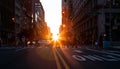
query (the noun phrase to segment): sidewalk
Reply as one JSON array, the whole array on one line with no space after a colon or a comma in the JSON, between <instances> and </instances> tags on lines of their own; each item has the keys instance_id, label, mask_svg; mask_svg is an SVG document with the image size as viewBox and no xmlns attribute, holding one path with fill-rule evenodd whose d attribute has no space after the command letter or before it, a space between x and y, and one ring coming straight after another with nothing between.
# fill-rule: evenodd
<instances>
[{"instance_id":1,"label":"sidewalk","mask_svg":"<svg viewBox=\"0 0 120 69\"><path fill-rule=\"evenodd\" d=\"M15 54L14 49L8 49L0 48L0 66L4 64L6 64L13 60L15 58Z\"/></svg>"}]
</instances>

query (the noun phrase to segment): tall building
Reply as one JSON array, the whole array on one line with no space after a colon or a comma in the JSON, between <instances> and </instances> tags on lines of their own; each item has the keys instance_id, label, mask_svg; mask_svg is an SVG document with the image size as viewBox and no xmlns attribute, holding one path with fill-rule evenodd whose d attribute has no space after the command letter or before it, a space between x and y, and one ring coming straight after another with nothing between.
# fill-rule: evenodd
<instances>
[{"instance_id":1,"label":"tall building","mask_svg":"<svg viewBox=\"0 0 120 69\"><path fill-rule=\"evenodd\" d=\"M10 0L6 1L2 0L0 2L0 9L1 7L0 14L0 36L2 40L2 44L5 45L10 45L8 46L12 45L10 46L18 45L15 43L17 43L16 41L23 36L25 36L27 38L31 32L29 32L33 30L31 30L32 24L32 12L33 14L32 7L32 1L34 0L28 0L30 1L24 0Z\"/></svg>"},{"instance_id":2,"label":"tall building","mask_svg":"<svg viewBox=\"0 0 120 69\"><path fill-rule=\"evenodd\" d=\"M75 37L71 35L73 35L72 32L72 18L71 20L72 14L72 0L62 0L62 24L60 28L60 33L62 40L66 42L67 43L71 43L72 42L72 38Z\"/></svg>"},{"instance_id":3,"label":"tall building","mask_svg":"<svg viewBox=\"0 0 120 69\"><path fill-rule=\"evenodd\" d=\"M120 43L120 37L119 39L120 29L120 23L119 25L120 21L119 22L120 14L119 16L120 12L120 1L118 0L72 0L72 10L71 17L73 26L72 24L71 28L73 29L72 33L73 32L75 37L74 38L74 42L75 40L78 44L83 45L88 45L93 46L95 42L96 41L100 42L107 41L112 45L114 46L116 43L116 45ZM63 0L67 2L69 0ZM68 18L64 18L64 20L66 19Z\"/></svg>"},{"instance_id":4,"label":"tall building","mask_svg":"<svg viewBox=\"0 0 120 69\"><path fill-rule=\"evenodd\" d=\"M0 3L0 38L2 39L2 43L5 44L13 43L15 40L14 36L15 38L15 29L14 16L14 9L13 11L14 7L14 0L10 0L6 1L5 0L1 0Z\"/></svg>"},{"instance_id":5,"label":"tall building","mask_svg":"<svg viewBox=\"0 0 120 69\"><path fill-rule=\"evenodd\" d=\"M49 34L45 33L48 31L47 23L46 25L45 18L45 12L43 7L40 1L38 0L34 0L34 7L36 8L33 8L34 12L33 17L34 18L36 19L33 19L34 27L34 37L35 35L34 39L36 40L43 39L47 39L47 37L45 37Z\"/></svg>"}]
</instances>

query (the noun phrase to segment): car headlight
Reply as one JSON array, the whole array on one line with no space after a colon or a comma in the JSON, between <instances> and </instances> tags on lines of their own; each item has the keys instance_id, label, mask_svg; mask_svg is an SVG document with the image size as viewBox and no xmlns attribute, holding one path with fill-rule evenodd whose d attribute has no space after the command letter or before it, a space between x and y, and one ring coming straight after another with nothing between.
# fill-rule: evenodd
<instances>
[{"instance_id":1,"label":"car headlight","mask_svg":"<svg viewBox=\"0 0 120 69\"><path fill-rule=\"evenodd\" d=\"M30 44L30 41L28 41L27 44Z\"/></svg>"},{"instance_id":2,"label":"car headlight","mask_svg":"<svg viewBox=\"0 0 120 69\"><path fill-rule=\"evenodd\" d=\"M34 44L35 44L35 41L31 42Z\"/></svg>"}]
</instances>

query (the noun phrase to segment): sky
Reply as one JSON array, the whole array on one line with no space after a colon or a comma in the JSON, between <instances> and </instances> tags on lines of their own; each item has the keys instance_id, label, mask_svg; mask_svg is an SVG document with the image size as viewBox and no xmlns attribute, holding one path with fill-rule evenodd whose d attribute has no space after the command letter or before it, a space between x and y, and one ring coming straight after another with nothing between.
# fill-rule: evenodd
<instances>
[{"instance_id":1,"label":"sky","mask_svg":"<svg viewBox=\"0 0 120 69\"><path fill-rule=\"evenodd\" d=\"M54 34L58 34L60 25L61 25L61 0L40 0L40 1L42 4L45 11L45 20L47 23L47 24L50 28L52 33Z\"/></svg>"}]
</instances>

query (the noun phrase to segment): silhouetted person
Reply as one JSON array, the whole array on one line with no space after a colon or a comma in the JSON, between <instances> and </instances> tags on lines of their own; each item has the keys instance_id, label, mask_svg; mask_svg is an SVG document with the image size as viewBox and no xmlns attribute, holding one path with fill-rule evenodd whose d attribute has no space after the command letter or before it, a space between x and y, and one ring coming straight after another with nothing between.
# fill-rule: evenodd
<instances>
[{"instance_id":1,"label":"silhouetted person","mask_svg":"<svg viewBox=\"0 0 120 69\"><path fill-rule=\"evenodd\" d=\"M95 44L95 48L98 48L98 41L97 40L93 43Z\"/></svg>"}]
</instances>

